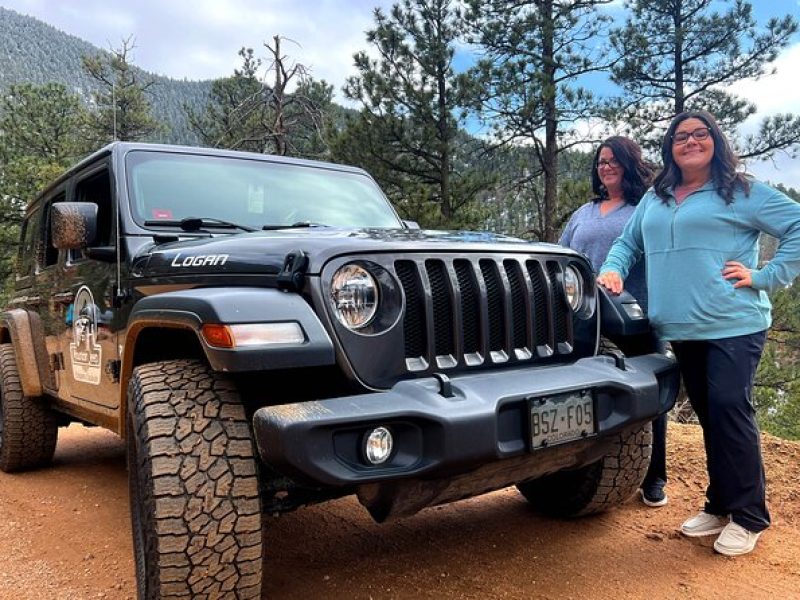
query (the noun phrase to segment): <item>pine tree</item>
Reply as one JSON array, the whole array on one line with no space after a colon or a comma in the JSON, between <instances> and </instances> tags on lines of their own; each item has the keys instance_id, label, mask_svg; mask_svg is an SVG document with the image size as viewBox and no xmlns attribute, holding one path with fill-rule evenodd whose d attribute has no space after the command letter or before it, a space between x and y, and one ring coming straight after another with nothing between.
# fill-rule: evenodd
<instances>
[{"instance_id":1,"label":"pine tree","mask_svg":"<svg viewBox=\"0 0 800 600\"><path fill-rule=\"evenodd\" d=\"M388 15L380 9L374 10L375 27L367 32L367 40L378 57L373 59L365 50L354 56L358 74L348 79L344 89L345 96L359 104L360 114L348 120L346 128L334 141L334 155L337 159L364 167L376 177L404 214L429 226L475 225L479 220L475 203L476 193L487 185L487 176L479 167L479 160L475 155L481 145L469 142L458 128L463 122L459 83L453 65L454 52L461 25L461 15L453 0L404 0L392 7Z\"/></svg>"},{"instance_id":2,"label":"pine tree","mask_svg":"<svg viewBox=\"0 0 800 600\"><path fill-rule=\"evenodd\" d=\"M738 126L757 110L755 106L726 89L736 81L768 75L773 61L798 30L797 20L790 15L771 19L762 30L757 27L750 2L738 0L629 0L627 4L632 13L624 26L613 31L611 41L620 59L613 69L613 80L623 88L624 96L611 113L612 117L627 127L634 136L652 148L658 147L664 131L674 115L686 110L706 109L714 115L733 140ZM741 158L757 157L766 158L777 150L797 148L800 141L800 116L783 114L767 118L761 124L758 133L737 142ZM727 3L727 10L719 11Z\"/></svg>"},{"instance_id":3,"label":"pine tree","mask_svg":"<svg viewBox=\"0 0 800 600\"><path fill-rule=\"evenodd\" d=\"M100 54L82 57L83 69L100 85L100 91L92 92L92 103L93 107L88 120L90 139L97 146L116 140L124 141L149 140L162 130L163 126L152 116L150 101L148 95L155 84L154 80L145 76L129 62L129 55L134 48L132 41L128 39L122 42L122 46L108 54Z\"/></svg>"},{"instance_id":4,"label":"pine tree","mask_svg":"<svg viewBox=\"0 0 800 600\"><path fill-rule=\"evenodd\" d=\"M493 127L495 142L499 145L526 145L532 148L531 161L518 183L529 187L528 221L535 236L544 241L556 241L565 212L559 205L559 155L587 139L576 132L574 124L600 115L600 103L591 92L578 84L580 78L594 72L605 70L610 66L596 42L601 38L609 19L597 10L606 0L586 1L530 0L510 3L504 0L470 0L469 22L472 41L478 44L486 56L469 74L474 102L484 120Z\"/></svg>"}]
</instances>

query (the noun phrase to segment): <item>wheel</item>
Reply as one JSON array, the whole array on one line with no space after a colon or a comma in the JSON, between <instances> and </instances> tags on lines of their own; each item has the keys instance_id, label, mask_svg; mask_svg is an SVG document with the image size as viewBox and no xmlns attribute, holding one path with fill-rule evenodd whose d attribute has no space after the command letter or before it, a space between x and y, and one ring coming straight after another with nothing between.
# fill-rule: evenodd
<instances>
[{"instance_id":1,"label":"wheel","mask_svg":"<svg viewBox=\"0 0 800 600\"><path fill-rule=\"evenodd\" d=\"M642 427L620 433L614 441L614 449L599 461L578 469L561 471L531 481L518 484L519 491L536 509L548 515L560 517L575 517L601 512L625 502L638 490L647 472L650 460L652 439L652 425L649 421Z\"/></svg>"},{"instance_id":2,"label":"wheel","mask_svg":"<svg viewBox=\"0 0 800 600\"><path fill-rule=\"evenodd\" d=\"M27 397L23 394L14 351L12 344L1 344L0 349L0 471L13 472L45 466L51 462L56 446L58 430L55 414L36 399Z\"/></svg>"},{"instance_id":3,"label":"wheel","mask_svg":"<svg viewBox=\"0 0 800 600\"><path fill-rule=\"evenodd\" d=\"M138 594L141 600L161 598L205 599L223 597L246 599L260 599L262 563L262 527L258 477L251 428L233 383L197 361L177 360L139 366L134 372L128 388L127 432L126 439L132 527Z\"/></svg>"}]
</instances>

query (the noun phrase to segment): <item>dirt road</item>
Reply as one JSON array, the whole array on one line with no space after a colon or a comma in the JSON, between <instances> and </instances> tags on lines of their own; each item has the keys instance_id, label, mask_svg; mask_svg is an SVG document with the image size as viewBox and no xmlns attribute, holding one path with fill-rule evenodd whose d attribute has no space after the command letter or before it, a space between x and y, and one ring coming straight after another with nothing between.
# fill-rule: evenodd
<instances>
[{"instance_id":1,"label":"dirt road","mask_svg":"<svg viewBox=\"0 0 800 600\"><path fill-rule=\"evenodd\" d=\"M800 598L800 445L765 436L764 446L774 526L763 536L754 554L734 560L714 554L711 539L687 540L675 532L678 524L700 506L705 482L701 437L695 426L671 426L669 438L670 504L662 509L648 509L635 500L606 515L574 521L551 521L533 513L519 494L510 489L448 506L425 510L414 518L377 526L352 497L269 520L266 533L265 598L346 598L605 599L620 598ZM44 471L12 476L0 473L0 598L33 599L134 598L135 594L123 446L116 436L103 431L75 426L61 432L54 466Z\"/></svg>"}]
</instances>

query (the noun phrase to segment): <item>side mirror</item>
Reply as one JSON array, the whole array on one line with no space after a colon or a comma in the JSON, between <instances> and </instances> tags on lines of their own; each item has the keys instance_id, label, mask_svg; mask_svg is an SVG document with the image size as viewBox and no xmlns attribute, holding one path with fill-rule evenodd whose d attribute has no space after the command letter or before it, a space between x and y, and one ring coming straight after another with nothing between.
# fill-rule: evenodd
<instances>
[{"instance_id":1,"label":"side mirror","mask_svg":"<svg viewBox=\"0 0 800 600\"><path fill-rule=\"evenodd\" d=\"M97 232L97 216L98 208L96 204L88 202L59 202L52 205L50 211L50 238L54 247L58 249L80 249L89 246L95 239Z\"/></svg>"},{"instance_id":2,"label":"side mirror","mask_svg":"<svg viewBox=\"0 0 800 600\"><path fill-rule=\"evenodd\" d=\"M418 230L420 229L420 225L415 221L409 220L403 220L402 222L406 229L414 230Z\"/></svg>"}]
</instances>

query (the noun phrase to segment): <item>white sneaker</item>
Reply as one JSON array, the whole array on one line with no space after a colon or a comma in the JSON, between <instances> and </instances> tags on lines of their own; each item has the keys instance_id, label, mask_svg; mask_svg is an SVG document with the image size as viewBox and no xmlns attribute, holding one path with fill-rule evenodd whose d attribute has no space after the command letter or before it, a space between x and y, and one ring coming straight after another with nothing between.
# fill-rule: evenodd
<instances>
[{"instance_id":1,"label":"white sneaker","mask_svg":"<svg viewBox=\"0 0 800 600\"><path fill-rule=\"evenodd\" d=\"M699 537L711 535L719 533L723 531L729 523L729 517L725 516L712 515L703 511L697 515L685 521L681 526L680 530L682 534L691 537Z\"/></svg>"},{"instance_id":2,"label":"white sneaker","mask_svg":"<svg viewBox=\"0 0 800 600\"><path fill-rule=\"evenodd\" d=\"M722 531L714 544L714 548L718 553L729 556L737 556L749 553L753 550L762 532L755 533L748 530L735 522L731 521Z\"/></svg>"}]
</instances>

